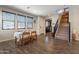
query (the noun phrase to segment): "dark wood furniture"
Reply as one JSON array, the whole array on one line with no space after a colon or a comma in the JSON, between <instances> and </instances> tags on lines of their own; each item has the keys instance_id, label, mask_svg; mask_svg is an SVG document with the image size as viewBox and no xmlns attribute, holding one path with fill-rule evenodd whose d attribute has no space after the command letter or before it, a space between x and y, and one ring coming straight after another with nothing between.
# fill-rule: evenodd
<instances>
[{"instance_id":1,"label":"dark wood furniture","mask_svg":"<svg viewBox=\"0 0 79 59\"><path fill-rule=\"evenodd\" d=\"M31 40L33 40L37 39L37 36L36 31L32 31L31 34Z\"/></svg>"},{"instance_id":2,"label":"dark wood furniture","mask_svg":"<svg viewBox=\"0 0 79 59\"><path fill-rule=\"evenodd\" d=\"M22 37L22 45L24 45L28 42L30 41L30 32L23 32Z\"/></svg>"}]
</instances>

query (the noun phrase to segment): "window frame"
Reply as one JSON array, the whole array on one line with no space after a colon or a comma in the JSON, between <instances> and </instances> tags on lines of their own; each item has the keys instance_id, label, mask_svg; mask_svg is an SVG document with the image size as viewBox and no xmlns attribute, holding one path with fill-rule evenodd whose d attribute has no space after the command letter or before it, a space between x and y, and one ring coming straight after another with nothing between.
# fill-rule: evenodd
<instances>
[{"instance_id":1,"label":"window frame","mask_svg":"<svg viewBox=\"0 0 79 59\"><path fill-rule=\"evenodd\" d=\"M27 29L33 29L33 17L29 16L27 16ZM30 27L32 28L28 27L28 17L31 18L32 18L32 27Z\"/></svg>"},{"instance_id":2,"label":"window frame","mask_svg":"<svg viewBox=\"0 0 79 59\"><path fill-rule=\"evenodd\" d=\"M18 16L22 16L25 17L25 27L23 28L18 28L18 23L23 23L21 22L19 22L18 19L17 19L17 29L26 29L26 20L26 16L19 14L17 14L17 17L18 18Z\"/></svg>"},{"instance_id":3,"label":"window frame","mask_svg":"<svg viewBox=\"0 0 79 59\"><path fill-rule=\"evenodd\" d=\"M2 11L2 30L14 30L15 28L15 21L16 13L14 13L6 11ZM3 12L7 13L14 14L14 19L13 24L14 22L14 28L10 28L4 29L3 25L5 25L3 23L5 22L3 21L8 21L9 22L11 20L4 20L3 17Z\"/></svg>"}]
</instances>

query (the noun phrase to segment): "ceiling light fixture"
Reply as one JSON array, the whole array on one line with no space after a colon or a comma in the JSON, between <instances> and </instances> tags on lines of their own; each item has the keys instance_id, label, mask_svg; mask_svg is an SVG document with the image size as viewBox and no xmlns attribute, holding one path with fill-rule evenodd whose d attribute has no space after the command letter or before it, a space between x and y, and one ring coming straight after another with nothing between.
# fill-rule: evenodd
<instances>
[{"instance_id":1,"label":"ceiling light fixture","mask_svg":"<svg viewBox=\"0 0 79 59\"><path fill-rule=\"evenodd\" d=\"M30 7L27 7L28 10Z\"/></svg>"},{"instance_id":2,"label":"ceiling light fixture","mask_svg":"<svg viewBox=\"0 0 79 59\"><path fill-rule=\"evenodd\" d=\"M60 10L59 9L58 14L60 14L64 12L63 8L62 10Z\"/></svg>"}]
</instances>

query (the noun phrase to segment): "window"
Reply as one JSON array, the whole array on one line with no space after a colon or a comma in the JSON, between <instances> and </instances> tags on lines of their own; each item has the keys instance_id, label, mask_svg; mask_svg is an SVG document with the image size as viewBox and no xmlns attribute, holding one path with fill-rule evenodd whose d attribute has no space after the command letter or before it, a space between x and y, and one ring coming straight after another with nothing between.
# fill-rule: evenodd
<instances>
[{"instance_id":1,"label":"window","mask_svg":"<svg viewBox=\"0 0 79 59\"><path fill-rule=\"evenodd\" d=\"M2 29L14 29L15 26L14 25L15 14L9 12L3 11L2 14L3 15L2 18L3 18L2 23Z\"/></svg>"},{"instance_id":2,"label":"window","mask_svg":"<svg viewBox=\"0 0 79 59\"><path fill-rule=\"evenodd\" d=\"M23 29L26 27L26 17L21 15L18 15L18 28Z\"/></svg>"},{"instance_id":3,"label":"window","mask_svg":"<svg viewBox=\"0 0 79 59\"><path fill-rule=\"evenodd\" d=\"M29 17L28 15L27 20L27 28L29 29L33 28L33 17Z\"/></svg>"}]
</instances>

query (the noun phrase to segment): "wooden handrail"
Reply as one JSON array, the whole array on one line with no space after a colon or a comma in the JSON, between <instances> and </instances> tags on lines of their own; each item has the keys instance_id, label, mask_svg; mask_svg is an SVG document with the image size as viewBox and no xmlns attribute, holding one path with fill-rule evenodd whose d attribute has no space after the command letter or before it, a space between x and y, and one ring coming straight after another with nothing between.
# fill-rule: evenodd
<instances>
[{"instance_id":1,"label":"wooden handrail","mask_svg":"<svg viewBox=\"0 0 79 59\"><path fill-rule=\"evenodd\" d=\"M69 26L69 41L70 43L71 35L71 26L70 28L71 24L72 23L68 22Z\"/></svg>"},{"instance_id":2,"label":"wooden handrail","mask_svg":"<svg viewBox=\"0 0 79 59\"><path fill-rule=\"evenodd\" d=\"M59 28L62 17L62 15L59 15L58 24L58 30Z\"/></svg>"},{"instance_id":3,"label":"wooden handrail","mask_svg":"<svg viewBox=\"0 0 79 59\"><path fill-rule=\"evenodd\" d=\"M55 37L55 35L58 25L57 26L58 22L58 19L54 27L54 29L53 37Z\"/></svg>"},{"instance_id":4,"label":"wooden handrail","mask_svg":"<svg viewBox=\"0 0 79 59\"><path fill-rule=\"evenodd\" d=\"M59 15L59 17L54 27L54 30L53 37L55 37L57 31L58 31L60 24L60 20L61 22L62 15Z\"/></svg>"}]
</instances>

